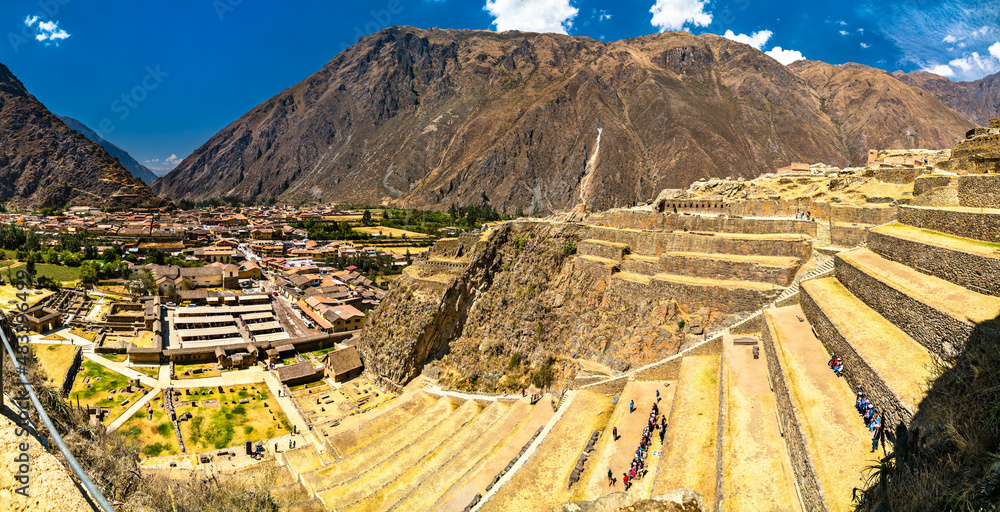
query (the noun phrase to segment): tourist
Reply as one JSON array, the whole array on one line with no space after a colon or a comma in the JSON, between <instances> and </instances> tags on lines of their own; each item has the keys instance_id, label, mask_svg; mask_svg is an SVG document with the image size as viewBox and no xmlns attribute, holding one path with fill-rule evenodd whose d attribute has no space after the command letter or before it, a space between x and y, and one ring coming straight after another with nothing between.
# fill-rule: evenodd
<instances>
[{"instance_id":1,"label":"tourist","mask_svg":"<svg viewBox=\"0 0 1000 512\"><path fill-rule=\"evenodd\" d=\"M629 408L630 410L630 415L635 409L634 404L634 400L630 400Z\"/></svg>"},{"instance_id":2,"label":"tourist","mask_svg":"<svg viewBox=\"0 0 1000 512\"><path fill-rule=\"evenodd\" d=\"M613 486L615 481L613 476L613 472L612 469L609 468L608 472L609 486Z\"/></svg>"},{"instance_id":3,"label":"tourist","mask_svg":"<svg viewBox=\"0 0 1000 512\"><path fill-rule=\"evenodd\" d=\"M878 447L879 442L882 435L884 435L884 430L879 422L879 425L874 430L872 441L872 446L871 453L874 453Z\"/></svg>"},{"instance_id":4,"label":"tourist","mask_svg":"<svg viewBox=\"0 0 1000 512\"><path fill-rule=\"evenodd\" d=\"M628 473L623 473L623 482L624 490L628 492L629 486L629 478Z\"/></svg>"},{"instance_id":5,"label":"tourist","mask_svg":"<svg viewBox=\"0 0 1000 512\"><path fill-rule=\"evenodd\" d=\"M834 368L834 372L839 378L842 374L843 370L843 365L842 361L838 361L837 365Z\"/></svg>"},{"instance_id":6,"label":"tourist","mask_svg":"<svg viewBox=\"0 0 1000 512\"><path fill-rule=\"evenodd\" d=\"M832 368L835 366L837 359L835 353L831 353L831 358L828 362L828 367Z\"/></svg>"},{"instance_id":7,"label":"tourist","mask_svg":"<svg viewBox=\"0 0 1000 512\"><path fill-rule=\"evenodd\" d=\"M617 426L613 427L613 438L616 442L619 438L617 430Z\"/></svg>"}]
</instances>

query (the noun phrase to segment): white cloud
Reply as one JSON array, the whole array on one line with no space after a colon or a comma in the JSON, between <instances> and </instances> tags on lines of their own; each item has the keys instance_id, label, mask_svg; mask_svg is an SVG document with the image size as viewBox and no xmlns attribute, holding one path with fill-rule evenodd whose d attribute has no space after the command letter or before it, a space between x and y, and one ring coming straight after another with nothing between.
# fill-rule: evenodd
<instances>
[{"instance_id":1,"label":"white cloud","mask_svg":"<svg viewBox=\"0 0 1000 512\"><path fill-rule=\"evenodd\" d=\"M939 75L945 77L951 77L955 75L954 71L947 65L942 64L927 68L923 69L923 71Z\"/></svg>"},{"instance_id":2,"label":"white cloud","mask_svg":"<svg viewBox=\"0 0 1000 512\"><path fill-rule=\"evenodd\" d=\"M65 40L71 36L68 32L58 27L59 21L41 21L39 16L29 16L25 18L24 23L27 27L36 29L34 38L39 42L45 43L46 45L53 44L58 44L58 41Z\"/></svg>"},{"instance_id":3,"label":"white cloud","mask_svg":"<svg viewBox=\"0 0 1000 512\"><path fill-rule=\"evenodd\" d=\"M990 33L992 29L988 26L983 26L979 29L973 31L971 35L975 37L981 37L985 36Z\"/></svg>"},{"instance_id":4,"label":"white cloud","mask_svg":"<svg viewBox=\"0 0 1000 512\"><path fill-rule=\"evenodd\" d=\"M996 42L988 48L989 53L994 57L999 60L1000 60L1000 41Z\"/></svg>"},{"instance_id":5,"label":"white cloud","mask_svg":"<svg viewBox=\"0 0 1000 512\"><path fill-rule=\"evenodd\" d=\"M171 154L171 156L165 159L164 163L171 166L175 166L181 163L182 159L178 158L179 157L175 154Z\"/></svg>"},{"instance_id":6,"label":"white cloud","mask_svg":"<svg viewBox=\"0 0 1000 512\"><path fill-rule=\"evenodd\" d=\"M864 28L858 28L857 31L858 32L863 34L864 32Z\"/></svg>"},{"instance_id":7,"label":"white cloud","mask_svg":"<svg viewBox=\"0 0 1000 512\"><path fill-rule=\"evenodd\" d=\"M870 47L870 45L866 43L862 42L861 41L860 46L864 49L866 49Z\"/></svg>"},{"instance_id":8,"label":"white cloud","mask_svg":"<svg viewBox=\"0 0 1000 512\"><path fill-rule=\"evenodd\" d=\"M773 34L770 30L765 30L754 32L750 35L742 34L736 34L731 30L727 30L723 36L728 39L738 42L750 45L759 50L760 50Z\"/></svg>"},{"instance_id":9,"label":"white cloud","mask_svg":"<svg viewBox=\"0 0 1000 512\"><path fill-rule=\"evenodd\" d=\"M534 32L548 32L567 33L568 29L572 27L572 21L578 13L578 9L572 6L569 0L487 0L484 8L494 19L492 24L496 27L497 31L518 30Z\"/></svg>"},{"instance_id":10,"label":"white cloud","mask_svg":"<svg viewBox=\"0 0 1000 512\"><path fill-rule=\"evenodd\" d=\"M953 43L960 41L958 40L960 39L953 35L949 34L942 39L942 42Z\"/></svg>"},{"instance_id":11,"label":"white cloud","mask_svg":"<svg viewBox=\"0 0 1000 512\"><path fill-rule=\"evenodd\" d=\"M695 26L707 26L711 23L713 18L711 13L705 11L709 0L656 0L649 12L653 14L651 24L661 32L672 30L681 30L689 23Z\"/></svg>"},{"instance_id":12,"label":"white cloud","mask_svg":"<svg viewBox=\"0 0 1000 512\"><path fill-rule=\"evenodd\" d=\"M837 23L842 26L847 26L847 22L843 20L839 20Z\"/></svg>"},{"instance_id":13,"label":"white cloud","mask_svg":"<svg viewBox=\"0 0 1000 512\"><path fill-rule=\"evenodd\" d=\"M611 20L613 16L606 10L595 10L595 14L599 22L600 21Z\"/></svg>"},{"instance_id":14,"label":"white cloud","mask_svg":"<svg viewBox=\"0 0 1000 512\"><path fill-rule=\"evenodd\" d=\"M848 31L844 30L840 30L839 32L841 36L846 36L850 33Z\"/></svg>"},{"instance_id":15,"label":"white cloud","mask_svg":"<svg viewBox=\"0 0 1000 512\"><path fill-rule=\"evenodd\" d=\"M796 61L805 59L801 52L794 50L787 50L783 49L779 46L775 46L773 49L763 52L784 65L790 64Z\"/></svg>"},{"instance_id":16,"label":"white cloud","mask_svg":"<svg viewBox=\"0 0 1000 512\"><path fill-rule=\"evenodd\" d=\"M977 75L992 74L997 70L998 66L993 60L988 57L983 57L977 52L973 52L963 56L963 57L951 60L948 64L953 69L960 69L963 74L968 75L972 74Z\"/></svg>"}]
</instances>

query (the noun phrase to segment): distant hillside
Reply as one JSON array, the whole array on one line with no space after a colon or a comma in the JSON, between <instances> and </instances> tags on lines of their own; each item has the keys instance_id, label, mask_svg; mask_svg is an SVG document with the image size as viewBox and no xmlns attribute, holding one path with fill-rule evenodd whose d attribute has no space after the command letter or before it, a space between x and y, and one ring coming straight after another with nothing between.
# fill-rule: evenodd
<instances>
[{"instance_id":1,"label":"distant hillside","mask_svg":"<svg viewBox=\"0 0 1000 512\"><path fill-rule=\"evenodd\" d=\"M102 138L94 131L78 120L64 116L57 116L61 120L71 129L83 135L88 139L98 144L107 151L109 155L115 158L134 176L140 179L147 185L151 185L159 177L153 171L136 161L129 153L112 143Z\"/></svg>"},{"instance_id":2,"label":"distant hillside","mask_svg":"<svg viewBox=\"0 0 1000 512\"><path fill-rule=\"evenodd\" d=\"M24 86L4 65L0 64L0 202L21 208L60 207L71 205L84 205L122 207L163 204L142 181L134 177L102 148L68 127L25 90Z\"/></svg>"},{"instance_id":3,"label":"distant hillside","mask_svg":"<svg viewBox=\"0 0 1000 512\"><path fill-rule=\"evenodd\" d=\"M922 71L906 73L898 71L892 74L902 82L928 91L945 104L982 126L986 126L990 118L1000 117L1000 73L990 75L978 80L965 82L956 81L934 74Z\"/></svg>"},{"instance_id":4,"label":"distant hillside","mask_svg":"<svg viewBox=\"0 0 1000 512\"><path fill-rule=\"evenodd\" d=\"M651 200L662 188L686 187L700 177L753 177L798 160L843 165L863 163L868 148L950 147L974 124L944 105L885 74L855 67L812 64L786 67L752 47L717 36L672 32L607 43L587 38L547 34L391 27L360 40L310 77L261 104L211 138L153 187L160 196L195 200L230 194L250 199L325 200L431 208L487 202L504 211L549 211L584 204L593 211ZM835 77L834 83L817 83L819 72Z\"/></svg>"}]
</instances>

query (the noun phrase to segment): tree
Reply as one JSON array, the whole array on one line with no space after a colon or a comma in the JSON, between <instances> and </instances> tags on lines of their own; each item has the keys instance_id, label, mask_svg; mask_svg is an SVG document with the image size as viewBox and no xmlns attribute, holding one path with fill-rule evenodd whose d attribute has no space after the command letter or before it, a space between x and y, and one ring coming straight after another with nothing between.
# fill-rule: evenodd
<instances>
[{"instance_id":1,"label":"tree","mask_svg":"<svg viewBox=\"0 0 1000 512\"><path fill-rule=\"evenodd\" d=\"M163 265L165 262L165 255L162 250L155 247L147 247L146 262L149 263L153 263L159 265Z\"/></svg>"},{"instance_id":2,"label":"tree","mask_svg":"<svg viewBox=\"0 0 1000 512\"><path fill-rule=\"evenodd\" d=\"M112 262L118 259L118 254L116 250L112 248L108 248L103 251L102 255L102 259L106 262Z\"/></svg>"},{"instance_id":3,"label":"tree","mask_svg":"<svg viewBox=\"0 0 1000 512\"><path fill-rule=\"evenodd\" d=\"M88 264L89 265L81 265L80 270L80 279L82 283L89 284L96 283L98 277L97 272L94 267Z\"/></svg>"},{"instance_id":4,"label":"tree","mask_svg":"<svg viewBox=\"0 0 1000 512\"><path fill-rule=\"evenodd\" d=\"M372 224L372 218L371 213L370 211L366 209L363 213L362 218L362 222L364 226L371 226Z\"/></svg>"},{"instance_id":5,"label":"tree","mask_svg":"<svg viewBox=\"0 0 1000 512\"><path fill-rule=\"evenodd\" d=\"M176 289L175 285L168 285L164 293L164 297L171 302L176 302L180 299Z\"/></svg>"},{"instance_id":6,"label":"tree","mask_svg":"<svg viewBox=\"0 0 1000 512\"><path fill-rule=\"evenodd\" d=\"M36 268L36 264L35 260L34 255L29 255L27 259L26 266L26 270L31 278L34 278L37 272Z\"/></svg>"},{"instance_id":7,"label":"tree","mask_svg":"<svg viewBox=\"0 0 1000 512\"><path fill-rule=\"evenodd\" d=\"M389 219L388 209L382 209L382 219L386 221L390 220Z\"/></svg>"},{"instance_id":8,"label":"tree","mask_svg":"<svg viewBox=\"0 0 1000 512\"><path fill-rule=\"evenodd\" d=\"M409 249L407 249L405 253L405 258L407 265L411 264L412 263L412 259L411 254Z\"/></svg>"}]
</instances>

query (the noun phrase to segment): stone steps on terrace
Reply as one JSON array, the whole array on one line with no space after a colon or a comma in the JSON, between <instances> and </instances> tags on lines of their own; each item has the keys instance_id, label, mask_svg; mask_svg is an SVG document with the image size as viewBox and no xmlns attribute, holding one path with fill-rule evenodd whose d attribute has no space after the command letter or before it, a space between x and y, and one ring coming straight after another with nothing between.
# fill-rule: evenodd
<instances>
[{"instance_id":1,"label":"stone steps on terrace","mask_svg":"<svg viewBox=\"0 0 1000 512\"><path fill-rule=\"evenodd\" d=\"M562 416L528 460L497 492L480 510L486 511L535 510L548 510L571 499L573 491L568 488L569 478L593 431L604 431L612 409L611 399L606 395L589 391L578 391Z\"/></svg>"},{"instance_id":2,"label":"stone steps on terrace","mask_svg":"<svg viewBox=\"0 0 1000 512\"><path fill-rule=\"evenodd\" d=\"M975 292L940 278L924 274L908 266L886 259L866 248L859 248L838 254L836 258L836 275L849 291L931 351L945 358L952 357L962 344L977 331L996 332L995 320L1000 314L1000 298Z\"/></svg>"},{"instance_id":3,"label":"stone steps on terrace","mask_svg":"<svg viewBox=\"0 0 1000 512\"><path fill-rule=\"evenodd\" d=\"M896 222L875 228L869 233L867 247L877 254L920 271L981 293L1000 295L1000 243L991 243L915 227Z\"/></svg>"},{"instance_id":4,"label":"stone steps on terrace","mask_svg":"<svg viewBox=\"0 0 1000 512\"><path fill-rule=\"evenodd\" d=\"M470 421L435 449L427 453L423 459L406 470L394 475L388 475L389 480L384 487L367 497L361 506L364 510L375 511L385 511L426 481L431 476L442 469L443 465L482 436L495 424L505 416L510 406L495 401L488 405Z\"/></svg>"},{"instance_id":5,"label":"stone steps on terrace","mask_svg":"<svg viewBox=\"0 0 1000 512\"><path fill-rule=\"evenodd\" d=\"M660 401L658 405L661 414L668 413L677 387L676 382L652 381L629 381L620 394L617 404L589 459L579 482L573 489L574 493L572 501L590 501L610 493L624 491L620 476L629 469L656 398L656 391L660 390ZM651 443L646 461L649 474L643 479L636 481L634 487L628 492L640 495L649 495L654 477L652 469L659 459L651 453L661 451L658 430L651 434ZM612 470L618 481L615 486L609 486L607 475L608 468ZM629 413L629 407L630 400L635 402L635 412ZM616 426L620 437L616 442L612 433Z\"/></svg>"},{"instance_id":6,"label":"stone steps on terrace","mask_svg":"<svg viewBox=\"0 0 1000 512\"><path fill-rule=\"evenodd\" d=\"M327 507L334 510L367 509L367 505L361 502L417 464L422 464L427 457L447 443L480 413L482 406L469 399L431 429L423 433L409 444L397 446L397 451L378 463L372 461L368 467L351 472L348 478L336 485L316 493Z\"/></svg>"},{"instance_id":7,"label":"stone steps on terrace","mask_svg":"<svg viewBox=\"0 0 1000 512\"><path fill-rule=\"evenodd\" d=\"M461 510L471 502L476 494L485 495L486 489L532 439L554 416L551 395L546 395L534 406L523 400L513 406L505 419L451 462L446 468L455 470L449 474L444 467L405 500L395 505L392 510L431 510L442 511Z\"/></svg>"},{"instance_id":8,"label":"stone steps on terrace","mask_svg":"<svg viewBox=\"0 0 1000 512\"><path fill-rule=\"evenodd\" d=\"M700 493L705 504L714 503L717 477L717 442L720 401L720 375L721 357L716 355L686 357L682 360L674 398L659 462L655 472L650 468L650 476L655 475L655 480L652 485L651 495L663 494L678 488L688 488Z\"/></svg>"},{"instance_id":9,"label":"stone steps on terrace","mask_svg":"<svg viewBox=\"0 0 1000 512\"><path fill-rule=\"evenodd\" d=\"M431 406L425 409L418 415L405 422L398 425L395 429L348 456L310 472L301 475L301 482L314 493L338 484L350 478L352 474L360 472L386 459L401 448L408 445L449 416L458 405L448 397L442 397Z\"/></svg>"},{"instance_id":10,"label":"stone steps on terrace","mask_svg":"<svg viewBox=\"0 0 1000 512\"><path fill-rule=\"evenodd\" d=\"M335 428L334 432L329 438L329 443L341 457L346 457L419 414L436 402L437 398L424 393L417 393L406 400L398 398L389 407L383 406L378 407L372 414L363 414L350 417Z\"/></svg>"},{"instance_id":11,"label":"stone steps on terrace","mask_svg":"<svg viewBox=\"0 0 1000 512\"><path fill-rule=\"evenodd\" d=\"M793 410L795 419L783 425L786 443L794 443L796 439L804 440L804 452L796 455L792 449L793 463L805 468L818 486L820 495L816 498L830 511L852 510L852 489L864 486L862 470L882 454L869 454L871 444L867 429L854 407L856 396L846 380L837 377L827 364L831 355L813 334L810 323L797 319L805 316L799 305L785 307L765 310L764 316L766 333L772 340L780 368L769 368L769 375L782 375ZM804 501L809 502L808 485L800 481Z\"/></svg>"},{"instance_id":12,"label":"stone steps on terrace","mask_svg":"<svg viewBox=\"0 0 1000 512\"><path fill-rule=\"evenodd\" d=\"M761 346L758 360L753 357L753 345L734 345L735 336L726 334L723 340L725 378L723 382L725 407L722 491L722 510L801 510L795 488L795 479L776 417L777 405L769 385L766 359Z\"/></svg>"},{"instance_id":13,"label":"stone steps on terrace","mask_svg":"<svg viewBox=\"0 0 1000 512\"><path fill-rule=\"evenodd\" d=\"M970 238L987 242L1000 243L1000 209L953 206L946 207L942 206L929 207L905 205L899 207L899 222L911 226L941 232L960 237Z\"/></svg>"},{"instance_id":14,"label":"stone steps on terrace","mask_svg":"<svg viewBox=\"0 0 1000 512\"><path fill-rule=\"evenodd\" d=\"M852 294L835 277L807 281L802 284L800 303L807 318L822 340L827 352L835 353L844 360L844 376L855 389L859 384L880 411L894 413L883 416L893 420L885 423L893 426L902 420L909 420L926 393L928 380L933 377L936 358L923 346ZM896 410L896 401L904 410Z\"/></svg>"}]
</instances>

